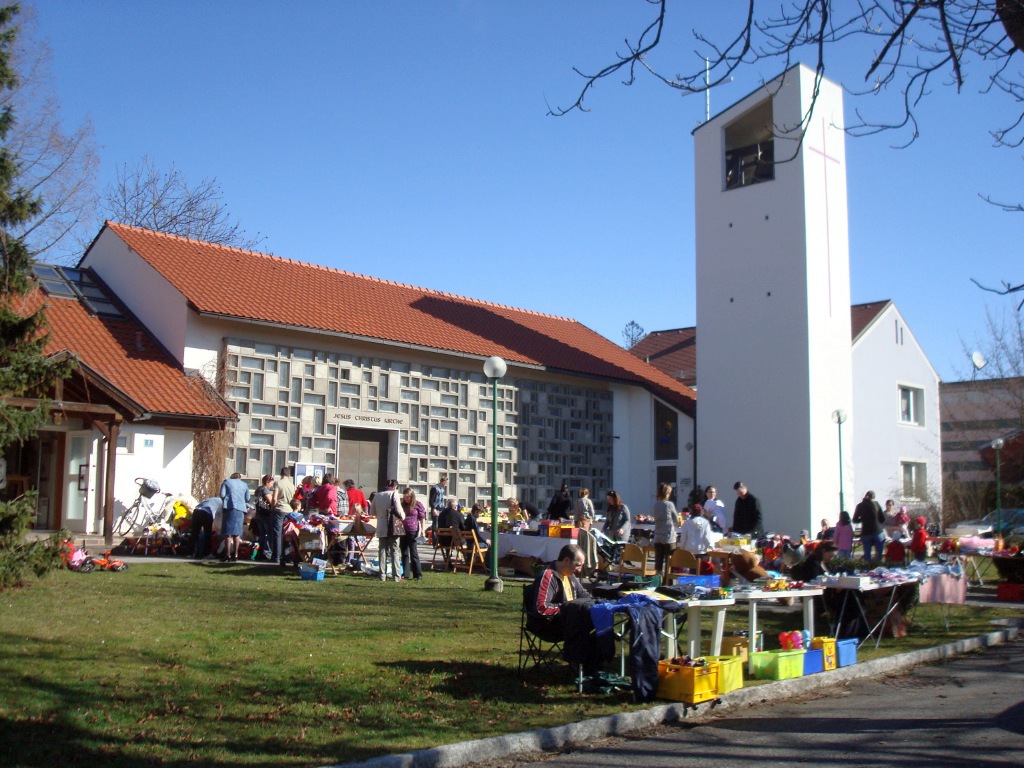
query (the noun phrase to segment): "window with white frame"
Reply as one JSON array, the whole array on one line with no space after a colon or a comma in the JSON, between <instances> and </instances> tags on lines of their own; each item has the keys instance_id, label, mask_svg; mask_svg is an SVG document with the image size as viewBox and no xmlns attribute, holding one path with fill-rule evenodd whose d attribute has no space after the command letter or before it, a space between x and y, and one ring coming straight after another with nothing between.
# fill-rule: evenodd
<instances>
[{"instance_id":1,"label":"window with white frame","mask_svg":"<svg viewBox=\"0 0 1024 768\"><path fill-rule=\"evenodd\" d=\"M923 499L927 498L927 464L918 462L901 462L902 494L903 498Z\"/></svg>"},{"instance_id":2,"label":"window with white frame","mask_svg":"<svg viewBox=\"0 0 1024 768\"><path fill-rule=\"evenodd\" d=\"M899 386L900 423L912 425L924 426L924 393L922 389L906 386Z\"/></svg>"},{"instance_id":3,"label":"window with white frame","mask_svg":"<svg viewBox=\"0 0 1024 768\"><path fill-rule=\"evenodd\" d=\"M120 454L129 454L134 453L134 434L128 433L122 433L118 435L116 446L116 452Z\"/></svg>"}]
</instances>

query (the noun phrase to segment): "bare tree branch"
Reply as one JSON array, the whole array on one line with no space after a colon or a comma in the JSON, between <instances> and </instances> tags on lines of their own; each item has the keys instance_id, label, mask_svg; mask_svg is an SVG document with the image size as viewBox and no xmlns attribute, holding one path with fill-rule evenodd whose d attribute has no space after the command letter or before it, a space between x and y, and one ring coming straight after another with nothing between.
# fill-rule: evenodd
<instances>
[{"instance_id":1,"label":"bare tree branch","mask_svg":"<svg viewBox=\"0 0 1024 768\"><path fill-rule=\"evenodd\" d=\"M1020 284L1015 286L1006 281L1002 281L1003 288L999 289L988 287L983 285L974 278L970 278L973 283L981 289L985 291L995 293L1001 295L1008 295L1024 291L1024 284ZM1024 299L1017 306L1018 312L1024 305Z\"/></svg>"},{"instance_id":2,"label":"bare tree branch","mask_svg":"<svg viewBox=\"0 0 1024 768\"><path fill-rule=\"evenodd\" d=\"M24 241L33 257L61 263L77 260L83 244L92 233L85 231L94 228L98 197L94 189L99 161L91 122L86 120L76 129L67 132L63 126L60 104L54 95L48 45L38 39L36 18L33 9L25 8L19 20L19 32L11 51L12 62L19 79L15 87L0 94L0 110L14 107L18 116L3 145L17 159L20 182L29 193L41 200L40 215L14 229L14 234Z\"/></svg>"},{"instance_id":3,"label":"bare tree branch","mask_svg":"<svg viewBox=\"0 0 1024 768\"><path fill-rule=\"evenodd\" d=\"M252 237L236 222L232 221L224 203L222 190L216 178L205 178L192 187L173 164L166 173L161 170L153 159L146 156L133 166L125 165L118 171L116 179L104 190L103 205L108 217L119 222L195 239L252 250L266 239L258 233Z\"/></svg>"}]
</instances>

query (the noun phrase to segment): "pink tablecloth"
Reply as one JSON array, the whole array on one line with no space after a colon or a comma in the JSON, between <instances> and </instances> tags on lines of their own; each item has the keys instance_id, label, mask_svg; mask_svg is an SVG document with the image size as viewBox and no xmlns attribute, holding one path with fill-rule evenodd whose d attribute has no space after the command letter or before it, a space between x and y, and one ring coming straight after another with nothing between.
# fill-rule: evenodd
<instances>
[{"instance_id":1,"label":"pink tablecloth","mask_svg":"<svg viewBox=\"0 0 1024 768\"><path fill-rule=\"evenodd\" d=\"M933 576L924 583L920 584L919 599L920 603L933 603L964 604L966 597L967 579L946 574L937 576Z\"/></svg>"}]
</instances>

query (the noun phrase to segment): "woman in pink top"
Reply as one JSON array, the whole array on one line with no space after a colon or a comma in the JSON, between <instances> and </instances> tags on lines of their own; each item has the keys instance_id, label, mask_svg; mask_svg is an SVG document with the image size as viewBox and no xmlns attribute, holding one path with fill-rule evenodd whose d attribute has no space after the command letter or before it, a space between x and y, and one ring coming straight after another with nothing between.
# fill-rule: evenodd
<instances>
[{"instance_id":1,"label":"woman in pink top","mask_svg":"<svg viewBox=\"0 0 1024 768\"><path fill-rule=\"evenodd\" d=\"M837 553L840 558L850 559L852 552L854 533L849 513L842 510L834 530L833 539L838 551Z\"/></svg>"}]
</instances>

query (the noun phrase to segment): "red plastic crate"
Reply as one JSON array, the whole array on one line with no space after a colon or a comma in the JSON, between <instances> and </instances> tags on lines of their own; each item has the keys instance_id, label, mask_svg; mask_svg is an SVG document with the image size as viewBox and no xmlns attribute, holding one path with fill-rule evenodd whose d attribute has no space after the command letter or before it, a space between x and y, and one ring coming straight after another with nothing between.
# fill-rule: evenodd
<instances>
[{"instance_id":1,"label":"red plastic crate","mask_svg":"<svg viewBox=\"0 0 1024 768\"><path fill-rule=\"evenodd\" d=\"M1018 602L1024 602L1024 583L999 582L997 586L997 599L1001 601Z\"/></svg>"}]
</instances>

